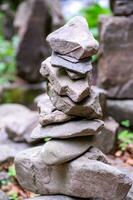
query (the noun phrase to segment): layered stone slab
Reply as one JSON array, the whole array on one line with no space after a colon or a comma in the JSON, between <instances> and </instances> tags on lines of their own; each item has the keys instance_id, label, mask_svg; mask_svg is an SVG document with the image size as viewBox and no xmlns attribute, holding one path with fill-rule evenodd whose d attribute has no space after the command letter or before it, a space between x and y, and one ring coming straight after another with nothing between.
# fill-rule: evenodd
<instances>
[{"instance_id":1,"label":"layered stone slab","mask_svg":"<svg viewBox=\"0 0 133 200\"><path fill-rule=\"evenodd\" d=\"M88 76L84 79L79 80L75 81L71 80L64 71L57 69L53 67L52 66L50 62L50 58L47 58L42 64L41 70L40 71L43 76L49 80L49 81L52 85L55 91L60 95L65 95L71 98L74 102L78 102L82 100L90 94L89 78Z\"/></svg>"},{"instance_id":2,"label":"layered stone slab","mask_svg":"<svg viewBox=\"0 0 133 200\"><path fill-rule=\"evenodd\" d=\"M66 25L65 25L59 29L48 35L47 40L49 43L52 49L56 52L67 55L73 57L77 59L85 58L89 56L91 56L97 53L99 47L98 43L94 38L90 31L89 30L87 22L83 17L79 16L72 18Z\"/></svg>"},{"instance_id":3,"label":"layered stone slab","mask_svg":"<svg viewBox=\"0 0 133 200\"><path fill-rule=\"evenodd\" d=\"M42 95L35 100L38 108L39 108L40 118L39 116L39 121L42 126L45 126L51 124L57 123L64 122L68 121L74 117L69 116L61 111L57 110L53 105L48 95L46 93Z\"/></svg>"},{"instance_id":4,"label":"layered stone slab","mask_svg":"<svg viewBox=\"0 0 133 200\"><path fill-rule=\"evenodd\" d=\"M132 183L130 179L124 174L114 167L104 163L103 160L98 157L93 156L93 150L90 157L90 152L88 152L82 156L75 160L62 165L54 166L49 166L45 165L42 159L41 152L41 147L37 147L30 149L23 152L18 155L15 160L16 171L19 182L24 189L32 192L46 195L51 194L51 195L56 194L60 194L82 198L100 198L105 200L109 200L111 196L112 200L121 200L125 198L130 188Z\"/></svg>"},{"instance_id":5,"label":"layered stone slab","mask_svg":"<svg viewBox=\"0 0 133 200\"><path fill-rule=\"evenodd\" d=\"M46 143L43 147L41 152L42 154L42 159L43 159L45 164L48 165L56 165L64 163L68 161L70 161L78 157L90 148L93 144L94 137L89 138L89 137L80 138L82 137L78 138L77 138L65 140L51 140ZM96 150L94 156L98 155ZM102 154L101 152L101 157L106 157ZM106 158L105 160L107 160Z\"/></svg>"},{"instance_id":6,"label":"layered stone slab","mask_svg":"<svg viewBox=\"0 0 133 200\"><path fill-rule=\"evenodd\" d=\"M44 145L41 152L43 161L47 165L57 165L62 164L66 162L70 161L78 157L86 151L92 146L95 139L95 137L79 137L81 138L76 138L64 140L51 140L49 141L45 144ZM99 152L95 151L95 155L94 153L93 156L99 155ZM101 157L105 157L105 160L107 160L105 156L101 153Z\"/></svg>"},{"instance_id":7,"label":"layered stone slab","mask_svg":"<svg viewBox=\"0 0 133 200\"><path fill-rule=\"evenodd\" d=\"M55 107L59 110L60 110L65 113L69 115L76 116L84 117L90 119L97 118L101 118L102 116L102 111L100 103L100 96L99 91L95 90L95 88L92 88L91 92L90 97L88 97L84 100L78 103L74 103L70 98L66 97L62 97L57 94L54 90L52 86L49 83L48 95L49 95L52 102Z\"/></svg>"},{"instance_id":8,"label":"layered stone slab","mask_svg":"<svg viewBox=\"0 0 133 200\"><path fill-rule=\"evenodd\" d=\"M91 121L87 120L83 119L85 120L75 120L64 123L59 124L51 125L44 127L44 128L39 125L34 129L31 135L32 138L36 139L48 137L53 138L70 138L82 136L96 135L97 134L102 130L103 126L103 121L99 120L95 120Z\"/></svg>"},{"instance_id":9,"label":"layered stone slab","mask_svg":"<svg viewBox=\"0 0 133 200\"><path fill-rule=\"evenodd\" d=\"M73 72L76 72L82 75L82 76L87 74L88 71L89 73L92 69L91 58L90 59L88 58L83 59L77 62L72 62L62 58L63 57L57 56L60 55L54 52L51 57L51 63L54 67L63 68L64 68Z\"/></svg>"}]
</instances>

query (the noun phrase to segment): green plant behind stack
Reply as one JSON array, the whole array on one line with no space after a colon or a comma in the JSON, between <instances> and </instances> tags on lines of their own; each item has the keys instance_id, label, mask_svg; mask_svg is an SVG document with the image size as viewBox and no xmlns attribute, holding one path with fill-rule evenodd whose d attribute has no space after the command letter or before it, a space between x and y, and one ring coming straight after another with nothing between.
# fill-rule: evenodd
<instances>
[{"instance_id":1,"label":"green plant behind stack","mask_svg":"<svg viewBox=\"0 0 133 200\"><path fill-rule=\"evenodd\" d=\"M15 53L16 45L16 38L14 37L12 41L6 41L1 35L0 38L0 85L13 81L14 81L16 72L16 66L15 57L16 51Z\"/></svg>"},{"instance_id":2,"label":"green plant behind stack","mask_svg":"<svg viewBox=\"0 0 133 200\"><path fill-rule=\"evenodd\" d=\"M112 13L111 12L110 9L101 7L99 4L94 4L90 6L82 9L81 11L81 15L83 15L86 19L88 23L90 29L96 39L98 38L98 25L99 15L104 14L108 15Z\"/></svg>"}]
</instances>

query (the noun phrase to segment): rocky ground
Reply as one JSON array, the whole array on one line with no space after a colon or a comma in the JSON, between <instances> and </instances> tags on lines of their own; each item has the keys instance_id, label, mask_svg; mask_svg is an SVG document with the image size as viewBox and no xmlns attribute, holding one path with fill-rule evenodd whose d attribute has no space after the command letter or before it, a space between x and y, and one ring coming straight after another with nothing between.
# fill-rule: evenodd
<instances>
[{"instance_id":1,"label":"rocky ground","mask_svg":"<svg viewBox=\"0 0 133 200\"><path fill-rule=\"evenodd\" d=\"M2 105L1 104L0 111L0 167L0 200L21 200L33 197L37 195L23 190L19 184L16 178L15 168L13 163L14 157L19 151L23 150L32 146L37 145L38 144L31 140L30 141L29 132L31 132L35 125L38 117L36 112L31 111L25 107L20 105L15 105L10 104ZM113 154L108 156L112 161L112 165L114 165L124 172L133 179L133 148L130 144L123 153L118 147ZM107 119L109 120L105 120L105 129L102 136L107 135L109 137L102 137L101 143L104 143L102 151L109 152L113 148L115 144L114 139L116 137L115 132L117 128L118 124L112 120ZM133 198L132 188L128 196L129 196L127 200L132 200ZM13 123L16 126L12 126ZM116 127L114 131L115 125ZM106 145L105 143L106 140Z\"/></svg>"}]
</instances>

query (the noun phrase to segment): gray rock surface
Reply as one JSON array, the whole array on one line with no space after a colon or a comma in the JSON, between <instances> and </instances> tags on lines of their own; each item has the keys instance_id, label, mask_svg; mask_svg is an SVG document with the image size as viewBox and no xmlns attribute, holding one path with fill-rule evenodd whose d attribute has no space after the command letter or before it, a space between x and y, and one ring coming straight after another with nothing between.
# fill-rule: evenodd
<instances>
[{"instance_id":1,"label":"gray rock surface","mask_svg":"<svg viewBox=\"0 0 133 200\"><path fill-rule=\"evenodd\" d=\"M50 195L48 196L47 194L46 196L34 197L35 198L25 199L28 200L77 200L77 198L74 198L62 195ZM80 198L79 200L81 200Z\"/></svg>"},{"instance_id":2,"label":"gray rock surface","mask_svg":"<svg viewBox=\"0 0 133 200\"><path fill-rule=\"evenodd\" d=\"M49 87L48 94L53 104L58 110L60 110L65 113L69 115L76 116L84 117L90 119L97 118L101 118L102 116L102 111L100 103L100 98L99 92L96 92L98 91L94 89L96 88L92 88L91 91L90 97L88 97L84 100L78 103L74 103L70 98L66 97L62 97L57 94L54 90L52 86L49 83Z\"/></svg>"},{"instance_id":3,"label":"gray rock surface","mask_svg":"<svg viewBox=\"0 0 133 200\"><path fill-rule=\"evenodd\" d=\"M71 62L62 58L63 57L58 56L58 54L54 52L51 57L51 63L54 67L63 68L64 68L73 72L76 72L82 75L85 75L92 70L91 57L90 59L86 58L79 61L75 63L76 62Z\"/></svg>"},{"instance_id":4,"label":"gray rock surface","mask_svg":"<svg viewBox=\"0 0 133 200\"><path fill-rule=\"evenodd\" d=\"M104 127L101 132L101 133L96 136L94 141L93 145L100 149L103 153L107 154L112 153L115 151L117 138L117 134L119 125L113 118L109 117L104 120Z\"/></svg>"},{"instance_id":5,"label":"gray rock surface","mask_svg":"<svg viewBox=\"0 0 133 200\"><path fill-rule=\"evenodd\" d=\"M39 116L37 112L34 112L30 110L24 106L20 104L2 104L0 107L0 128L5 128L7 133L8 133L9 138L15 141L19 141L20 142L25 141L29 143L32 142L30 135L33 129L34 129L38 122Z\"/></svg>"},{"instance_id":6,"label":"gray rock surface","mask_svg":"<svg viewBox=\"0 0 133 200\"><path fill-rule=\"evenodd\" d=\"M99 45L98 47L98 42L94 39L93 35L89 31L87 22L83 17L79 16L72 18L66 25L65 25L59 29L52 33L48 35L47 40L49 43L52 49L56 52L63 54L79 59L94 55L98 51Z\"/></svg>"},{"instance_id":7,"label":"gray rock surface","mask_svg":"<svg viewBox=\"0 0 133 200\"><path fill-rule=\"evenodd\" d=\"M112 1L112 9L114 14L117 15L121 15L119 16L123 15L122 16L124 15L127 16L133 14L133 4L132 0L113 0L114 1L111 0L109 1Z\"/></svg>"},{"instance_id":8,"label":"gray rock surface","mask_svg":"<svg viewBox=\"0 0 133 200\"><path fill-rule=\"evenodd\" d=\"M102 17L101 16L100 22L101 26L100 30L101 54L99 61L98 68L98 84L108 90L108 95L113 98L124 98L122 99L129 98L133 98L132 86L133 74L133 69L132 65L133 61L133 57L131 52L133 51L133 43L132 39L133 31L133 17L132 15L128 17L121 16L123 17L114 16ZM123 4L127 4L125 0Z\"/></svg>"},{"instance_id":9,"label":"gray rock surface","mask_svg":"<svg viewBox=\"0 0 133 200\"><path fill-rule=\"evenodd\" d=\"M42 94L44 95L40 95L37 99L36 97L35 103L36 102L38 109L39 107L40 118L39 116L39 121L42 126L45 126L51 124L57 123L64 122L68 121L74 117L72 117L67 115L61 111L57 110L53 105L48 95L46 94Z\"/></svg>"},{"instance_id":10,"label":"gray rock surface","mask_svg":"<svg viewBox=\"0 0 133 200\"><path fill-rule=\"evenodd\" d=\"M0 192L0 200L9 200L9 198L1 189Z\"/></svg>"},{"instance_id":11,"label":"gray rock surface","mask_svg":"<svg viewBox=\"0 0 133 200\"><path fill-rule=\"evenodd\" d=\"M26 0L28 1L23 1L19 6L17 11L14 24L18 31L19 36L20 38L20 42L18 46L17 55L17 71L20 76L30 82L35 82L40 81L41 77L39 73L40 64L44 58L50 55L50 49L48 45L44 39L50 32L53 28L58 27L64 23L64 21L63 17L61 13L60 4L59 0L54 0L54 5L52 0Z\"/></svg>"},{"instance_id":12,"label":"gray rock surface","mask_svg":"<svg viewBox=\"0 0 133 200\"><path fill-rule=\"evenodd\" d=\"M133 124L133 100L108 100L107 102L108 114L113 117L116 121L120 122L124 120L129 120L132 126Z\"/></svg>"},{"instance_id":13,"label":"gray rock surface","mask_svg":"<svg viewBox=\"0 0 133 200\"><path fill-rule=\"evenodd\" d=\"M4 144L5 145L9 147L7 148L14 149L15 149L16 152L18 153L18 152L26 149L32 146L31 145L31 144L26 143L28 142L16 142L8 138L8 135L5 129L3 128L1 129L0 130L0 146Z\"/></svg>"},{"instance_id":14,"label":"gray rock surface","mask_svg":"<svg viewBox=\"0 0 133 200\"><path fill-rule=\"evenodd\" d=\"M44 145L41 152L42 154L42 159L46 165L57 165L62 164L68 161L70 161L78 157L90 148L93 144L93 138L87 137L86 137L79 138L75 138L66 140L51 140L49 141L45 144ZM94 151L93 153L94 158L95 156L100 154L99 153L98 151L95 151L95 155L94 157ZM90 154L92 154L92 152L90 150L89 152L91 152ZM102 156L103 158L103 155Z\"/></svg>"},{"instance_id":15,"label":"gray rock surface","mask_svg":"<svg viewBox=\"0 0 133 200\"><path fill-rule=\"evenodd\" d=\"M46 138L44 137L57 138L71 138L81 136L95 135L99 133L102 130L103 126L103 122L100 120L87 120L83 119L85 120L75 120L64 123L54 125L50 125L45 127L41 127L39 124L33 131L31 136L33 139Z\"/></svg>"},{"instance_id":16,"label":"gray rock surface","mask_svg":"<svg viewBox=\"0 0 133 200\"><path fill-rule=\"evenodd\" d=\"M78 102L82 100L90 94L89 79L89 77L86 77L86 79L83 79L75 81L71 80L65 72L65 71L57 69L57 68L52 67L51 63L50 62L50 58L49 56L42 64L42 66L40 71L43 76L48 79L49 83L50 82L54 89L59 95L66 96L70 97L74 102Z\"/></svg>"},{"instance_id":17,"label":"gray rock surface","mask_svg":"<svg viewBox=\"0 0 133 200\"><path fill-rule=\"evenodd\" d=\"M111 159L110 162L111 162L113 166L117 167L118 169L124 173L129 177L130 177L130 178L132 181L132 186L128 193L126 198L124 199L127 200L133 200L133 167L125 165L122 161L122 160L118 158L114 160Z\"/></svg>"},{"instance_id":18,"label":"gray rock surface","mask_svg":"<svg viewBox=\"0 0 133 200\"><path fill-rule=\"evenodd\" d=\"M4 144L0 144L0 164L8 161L13 161L14 157L15 157L16 153L15 149L12 148Z\"/></svg>"},{"instance_id":19,"label":"gray rock surface","mask_svg":"<svg viewBox=\"0 0 133 200\"><path fill-rule=\"evenodd\" d=\"M130 80L128 81L123 84L119 84L115 86L110 88L109 90L108 88L108 97L111 98L117 97L119 99L133 99L133 94L132 89L133 91L132 87L133 89L133 80Z\"/></svg>"},{"instance_id":20,"label":"gray rock surface","mask_svg":"<svg viewBox=\"0 0 133 200\"><path fill-rule=\"evenodd\" d=\"M62 165L54 166L48 166L43 163L40 152L42 147L37 147L25 151L21 153L16 157L15 162L16 169L18 180L23 188L30 191L41 194L65 194L63 195L73 196L81 198L87 198L91 197L96 198L100 198L105 200L109 200L111 196L112 200L121 200L125 198L131 186L131 180L124 174L117 169L109 165L104 163L101 161L88 159L88 152L79 158L71 162Z\"/></svg>"}]
</instances>

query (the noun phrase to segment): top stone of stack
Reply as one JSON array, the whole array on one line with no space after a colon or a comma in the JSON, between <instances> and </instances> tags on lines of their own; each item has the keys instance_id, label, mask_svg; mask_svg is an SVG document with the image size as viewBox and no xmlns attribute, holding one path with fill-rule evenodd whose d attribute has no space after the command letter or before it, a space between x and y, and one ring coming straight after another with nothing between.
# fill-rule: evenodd
<instances>
[{"instance_id":1,"label":"top stone of stack","mask_svg":"<svg viewBox=\"0 0 133 200\"><path fill-rule=\"evenodd\" d=\"M98 43L94 38L90 31L89 30L88 25L86 21L83 17L79 16L77 16L72 19L65 25L57 30L48 35L47 40L49 43L53 51L65 55L78 59L78 60L81 59L91 56L97 53L99 47Z\"/></svg>"}]
</instances>

